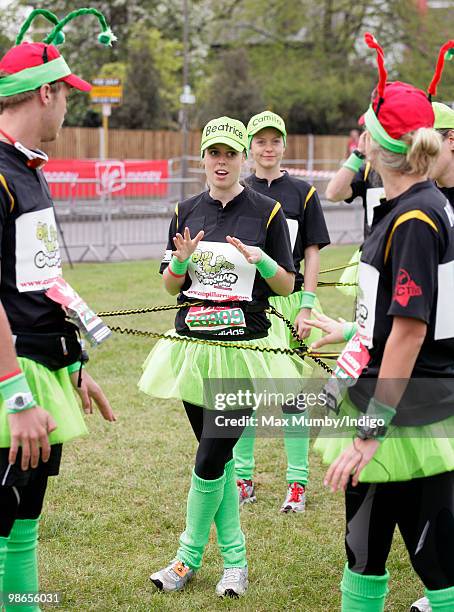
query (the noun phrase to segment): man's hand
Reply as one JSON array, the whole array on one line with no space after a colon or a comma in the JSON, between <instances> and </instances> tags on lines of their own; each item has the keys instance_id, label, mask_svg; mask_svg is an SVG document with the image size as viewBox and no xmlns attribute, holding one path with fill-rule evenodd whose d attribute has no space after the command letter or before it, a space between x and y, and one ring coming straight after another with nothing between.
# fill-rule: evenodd
<instances>
[{"instance_id":1,"label":"man's hand","mask_svg":"<svg viewBox=\"0 0 454 612\"><path fill-rule=\"evenodd\" d=\"M376 440L363 440L356 437L351 445L332 463L327 472L324 481L324 485L330 487L333 493L340 489L344 492L351 475L353 475L352 484L355 487L358 483L360 474L365 466L370 462L378 448L380 443Z\"/></svg>"},{"instance_id":2,"label":"man's hand","mask_svg":"<svg viewBox=\"0 0 454 612\"><path fill-rule=\"evenodd\" d=\"M8 414L11 442L9 456L9 463L14 464L16 459L19 446L22 447L21 469L25 471L30 467L36 468L39 461L41 446L41 458L43 462L47 462L50 455L50 446L48 438L48 434L55 430L57 426L51 415L38 405L34 407L14 414Z\"/></svg>"},{"instance_id":3,"label":"man's hand","mask_svg":"<svg viewBox=\"0 0 454 612\"><path fill-rule=\"evenodd\" d=\"M112 422L117 420L108 400L101 388L84 369L82 372L82 378L81 387L77 386L79 375L78 371L73 372L71 375L71 380L74 387L81 399L83 409L86 414L93 414L93 399L101 414L105 420Z\"/></svg>"},{"instance_id":4,"label":"man's hand","mask_svg":"<svg viewBox=\"0 0 454 612\"><path fill-rule=\"evenodd\" d=\"M302 308L299 312L295 319L294 323L298 336L301 340L306 339L310 334L313 328L308 324L306 322L307 319L308 321L311 317L311 308Z\"/></svg>"}]
</instances>

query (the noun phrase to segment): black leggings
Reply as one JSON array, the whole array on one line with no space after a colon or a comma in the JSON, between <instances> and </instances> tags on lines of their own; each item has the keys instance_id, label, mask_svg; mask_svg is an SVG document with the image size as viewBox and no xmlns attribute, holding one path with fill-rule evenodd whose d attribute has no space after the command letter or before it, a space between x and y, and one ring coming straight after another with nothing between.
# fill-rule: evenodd
<instances>
[{"instance_id":1,"label":"black leggings","mask_svg":"<svg viewBox=\"0 0 454 612\"><path fill-rule=\"evenodd\" d=\"M39 517L42 510L48 479L48 473L37 474L26 486L0 486L0 537L8 537L16 519L35 519Z\"/></svg>"},{"instance_id":2,"label":"black leggings","mask_svg":"<svg viewBox=\"0 0 454 612\"><path fill-rule=\"evenodd\" d=\"M354 488L349 482L346 492L346 533L345 542L349 569L359 574L382 576L385 572L385 566L392 542L394 530L398 526L409 554L412 565L426 587L431 590L445 589L454 586L454 472L447 472L435 476L420 478L405 482L383 483L374 484L360 483Z\"/></svg>"},{"instance_id":3,"label":"black leggings","mask_svg":"<svg viewBox=\"0 0 454 612\"><path fill-rule=\"evenodd\" d=\"M234 425L228 428L216 424L216 417L222 417L222 421L226 423L225 419L245 417L251 414L252 410L217 411L204 408L182 401L192 428L199 443L195 460L195 474L205 480L215 480L223 475L225 466L233 457L233 448L244 430L245 425Z\"/></svg>"}]
</instances>

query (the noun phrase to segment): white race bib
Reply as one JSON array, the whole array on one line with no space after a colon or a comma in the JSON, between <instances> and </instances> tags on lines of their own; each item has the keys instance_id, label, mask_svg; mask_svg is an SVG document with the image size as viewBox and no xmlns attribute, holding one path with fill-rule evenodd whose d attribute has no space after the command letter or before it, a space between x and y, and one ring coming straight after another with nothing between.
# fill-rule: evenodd
<instances>
[{"instance_id":1,"label":"white race bib","mask_svg":"<svg viewBox=\"0 0 454 612\"><path fill-rule=\"evenodd\" d=\"M23 214L16 219L16 284L19 292L37 291L49 288L62 274L61 263L56 224L53 207L37 211Z\"/></svg>"},{"instance_id":2,"label":"white race bib","mask_svg":"<svg viewBox=\"0 0 454 612\"><path fill-rule=\"evenodd\" d=\"M242 254L232 245L226 243L202 241L190 259L188 271L191 281L191 287L183 292L186 296L201 299L217 301L226 301L230 300L247 301L252 301L252 292L256 271L256 266L247 262Z\"/></svg>"},{"instance_id":3,"label":"white race bib","mask_svg":"<svg viewBox=\"0 0 454 612\"><path fill-rule=\"evenodd\" d=\"M368 188L366 191L366 219L368 227L372 227L373 220L374 214L374 208L380 205L380 200L385 198L385 192L383 187L379 187L375 188Z\"/></svg>"},{"instance_id":4,"label":"white race bib","mask_svg":"<svg viewBox=\"0 0 454 612\"><path fill-rule=\"evenodd\" d=\"M356 312L356 319L358 326L358 334L360 335L362 343L368 348L372 348L373 344L373 335L375 320L375 316L379 278L379 271L372 266L363 262L359 262L359 293Z\"/></svg>"}]
</instances>

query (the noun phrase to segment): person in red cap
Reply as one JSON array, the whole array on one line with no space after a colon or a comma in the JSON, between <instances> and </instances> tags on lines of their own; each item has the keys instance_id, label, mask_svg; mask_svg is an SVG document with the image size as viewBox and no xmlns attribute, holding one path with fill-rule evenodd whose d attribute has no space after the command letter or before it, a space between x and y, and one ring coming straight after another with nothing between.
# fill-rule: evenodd
<instances>
[{"instance_id":1,"label":"person in red cap","mask_svg":"<svg viewBox=\"0 0 454 612\"><path fill-rule=\"evenodd\" d=\"M107 399L98 385L81 366L85 358L76 326L68 320L61 305L47 296L46 292L62 274L53 204L47 183L40 169L48 159L40 149L41 143L55 140L65 117L67 96L73 88L88 92L90 84L73 74L52 41L62 42L62 26L81 12L76 10L60 22L52 13L38 9L32 13L19 34L16 44L0 61L0 433L0 590L6 610L39 611L36 595L38 591L37 550L39 520L49 476L58 474L63 443L87 432L74 392L79 392L85 412L91 413L94 400L105 420L114 421L115 417ZM48 18L56 25L44 43L21 43L21 38L37 13ZM99 16L106 40L113 37L102 15L92 9L82 9ZM14 594L22 596L19 603Z\"/></svg>"},{"instance_id":2,"label":"person in red cap","mask_svg":"<svg viewBox=\"0 0 454 612\"><path fill-rule=\"evenodd\" d=\"M386 563L396 526L400 530L413 566L426 588L426 594L433 612L448 612L454 609L454 404L454 328L452 314L454 298L454 223L445 197L427 177L442 150L441 136L434 130L434 112L425 92L403 82L387 83L382 49L370 34L366 34L366 44L377 50L380 78L376 97L366 113L366 155L383 180L386 200L376 211L372 233L363 244L359 274L360 290L355 324L339 323L327 317L307 323L326 331L326 337L315 345L350 340L337 362L335 371L326 388L329 405L348 427L334 438L323 431L315 446L330 465L324 482L332 491L345 490L347 560L341 585L343 612L380 612L384 610L389 578Z\"/></svg>"}]
</instances>

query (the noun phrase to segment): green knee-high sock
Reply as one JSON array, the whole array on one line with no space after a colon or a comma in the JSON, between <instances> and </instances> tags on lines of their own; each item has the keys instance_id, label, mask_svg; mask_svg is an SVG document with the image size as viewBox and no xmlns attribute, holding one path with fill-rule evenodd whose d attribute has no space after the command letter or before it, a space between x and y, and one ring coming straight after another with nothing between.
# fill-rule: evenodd
<instances>
[{"instance_id":1,"label":"green knee-high sock","mask_svg":"<svg viewBox=\"0 0 454 612\"><path fill-rule=\"evenodd\" d=\"M235 465L236 477L240 479L252 480L254 476L255 462L254 455L254 451L256 435L256 427L248 426L245 429L233 449L233 454Z\"/></svg>"},{"instance_id":2,"label":"green knee-high sock","mask_svg":"<svg viewBox=\"0 0 454 612\"><path fill-rule=\"evenodd\" d=\"M233 458L225 465L225 477L224 494L220 505L214 518L217 531L217 538L225 568L236 567L243 567L247 565L246 556L245 538L241 528L235 470L235 462Z\"/></svg>"},{"instance_id":3,"label":"green knee-high sock","mask_svg":"<svg viewBox=\"0 0 454 612\"><path fill-rule=\"evenodd\" d=\"M0 594L4 592L3 585L3 581L5 566L7 550L7 546L8 538L0 537Z\"/></svg>"},{"instance_id":4,"label":"green knee-high sock","mask_svg":"<svg viewBox=\"0 0 454 612\"><path fill-rule=\"evenodd\" d=\"M180 537L177 558L196 571L201 566L204 549L208 541L212 522L221 502L224 492L225 474L214 480L205 480L197 476L193 470L191 485L187 501L186 529Z\"/></svg>"},{"instance_id":5,"label":"green knee-high sock","mask_svg":"<svg viewBox=\"0 0 454 612\"><path fill-rule=\"evenodd\" d=\"M352 572L346 564L344 571L343 578L341 583L342 599L342 612L384 612L385 601L388 590L387 586L390 574L386 571L385 575L381 576L363 575Z\"/></svg>"},{"instance_id":6,"label":"green knee-high sock","mask_svg":"<svg viewBox=\"0 0 454 612\"><path fill-rule=\"evenodd\" d=\"M303 485L307 484L309 469L309 461L308 457L309 449L309 428L304 425L292 424L292 419L293 415L283 415L290 419L289 424L284 427L284 442L287 458L287 468L286 477L288 483L298 482ZM298 414L293 416L302 418L304 414Z\"/></svg>"},{"instance_id":7,"label":"green knee-high sock","mask_svg":"<svg viewBox=\"0 0 454 612\"><path fill-rule=\"evenodd\" d=\"M426 596L429 600L433 612L452 612L454 609L454 587L449 587L449 588L437 590L430 590L426 589L425 592Z\"/></svg>"},{"instance_id":8,"label":"green knee-high sock","mask_svg":"<svg viewBox=\"0 0 454 612\"><path fill-rule=\"evenodd\" d=\"M3 591L7 593L37 593L39 589L38 584L38 569L37 552L39 519L26 519L24 520L16 520L7 543L7 551L3 584ZM39 612L39 606L35 605L27 605L23 606L6 606L6 612Z\"/></svg>"}]
</instances>

